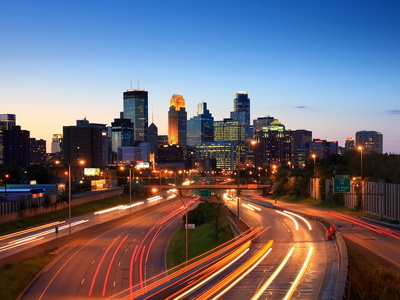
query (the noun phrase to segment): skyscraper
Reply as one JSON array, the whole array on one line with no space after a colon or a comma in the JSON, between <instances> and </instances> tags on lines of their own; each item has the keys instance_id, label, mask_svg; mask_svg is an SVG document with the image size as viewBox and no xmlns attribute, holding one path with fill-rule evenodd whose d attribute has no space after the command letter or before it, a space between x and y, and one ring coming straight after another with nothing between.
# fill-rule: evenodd
<instances>
[{"instance_id":1,"label":"skyscraper","mask_svg":"<svg viewBox=\"0 0 400 300\"><path fill-rule=\"evenodd\" d=\"M16 118L15 114L0 114L0 164L4 164L4 131L7 130L12 129L10 128L16 125Z\"/></svg>"},{"instance_id":2,"label":"skyscraper","mask_svg":"<svg viewBox=\"0 0 400 300\"><path fill-rule=\"evenodd\" d=\"M234 110L231 114L231 119L236 120L238 120L240 125L244 126L246 135L240 138L240 140L250 139L252 138L252 134L250 124L250 100L248 97L248 92L240 91L239 92L235 92L236 96L234 100Z\"/></svg>"},{"instance_id":3,"label":"skyscraper","mask_svg":"<svg viewBox=\"0 0 400 300\"><path fill-rule=\"evenodd\" d=\"M214 141L214 132L213 125L214 119L211 114L207 108L207 104L204 102L197 104L197 115L193 117L187 121L187 144L190 146L197 146L204 142L210 142Z\"/></svg>"},{"instance_id":4,"label":"skyscraper","mask_svg":"<svg viewBox=\"0 0 400 300\"><path fill-rule=\"evenodd\" d=\"M62 143L63 135L61 134L53 134L51 148L51 153L55 154L56 153L60 153L62 148Z\"/></svg>"},{"instance_id":5,"label":"skyscraper","mask_svg":"<svg viewBox=\"0 0 400 300\"><path fill-rule=\"evenodd\" d=\"M111 124L111 149L115 154L118 150L118 147L125 147L132 146L134 141L134 129L131 118L125 118L123 112L120 113L120 118L114 120Z\"/></svg>"},{"instance_id":6,"label":"skyscraper","mask_svg":"<svg viewBox=\"0 0 400 300\"><path fill-rule=\"evenodd\" d=\"M187 136L187 113L185 109L185 101L182 95L173 94L170 100L170 106L168 114L168 143L171 145L175 145L186 146Z\"/></svg>"},{"instance_id":7,"label":"skyscraper","mask_svg":"<svg viewBox=\"0 0 400 300\"><path fill-rule=\"evenodd\" d=\"M137 141L147 141L148 119L148 91L142 90L133 90L131 91L127 91L123 93L123 109L124 117L131 119L134 127L134 139Z\"/></svg>"},{"instance_id":8,"label":"skyscraper","mask_svg":"<svg viewBox=\"0 0 400 300\"><path fill-rule=\"evenodd\" d=\"M374 131L360 131L356 132L356 147L363 147L363 152L365 153L374 152L379 153L383 153L383 136L380 132Z\"/></svg>"},{"instance_id":9,"label":"skyscraper","mask_svg":"<svg viewBox=\"0 0 400 300\"><path fill-rule=\"evenodd\" d=\"M148 141L150 145L150 153L155 153L153 154L157 155L158 147L158 130L157 126L153 123L151 123L148 128Z\"/></svg>"}]
</instances>

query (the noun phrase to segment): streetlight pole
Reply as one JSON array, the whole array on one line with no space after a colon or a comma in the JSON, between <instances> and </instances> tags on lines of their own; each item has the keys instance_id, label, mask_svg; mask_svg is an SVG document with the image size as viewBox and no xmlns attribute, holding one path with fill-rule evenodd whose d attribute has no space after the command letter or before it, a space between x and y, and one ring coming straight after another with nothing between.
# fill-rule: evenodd
<instances>
[{"instance_id":1,"label":"streetlight pole","mask_svg":"<svg viewBox=\"0 0 400 300\"><path fill-rule=\"evenodd\" d=\"M313 170L314 176L315 178L316 171L315 173L316 165L316 155L314 154L312 154L312 157L314 161L314 166Z\"/></svg>"},{"instance_id":2,"label":"streetlight pole","mask_svg":"<svg viewBox=\"0 0 400 300\"><path fill-rule=\"evenodd\" d=\"M82 160L81 160L77 162L71 162L69 163L68 172L68 189L69 207L69 234L71 234L71 205L72 195L71 176L71 165L75 163L83 164L86 163Z\"/></svg>"},{"instance_id":3,"label":"streetlight pole","mask_svg":"<svg viewBox=\"0 0 400 300\"><path fill-rule=\"evenodd\" d=\"M179 198L183 205L185 210L185 229L185 237L186 255L186 264L187 266L188 258L188 251L189 247L188 242L188 214L187 207L185 203L181 197L176 193L174 192L170 192Z\"/></svg>"},{"instance_id":4,"label":"streetlight pole","mask_svg":"<svg viewBox=\"0 0 400 300\"><path fill-rule=\"evenodd\" d=\"M363 177L363 147L359 146L358 148L360 151L360 176L362 180Z\"/></svg>"},{"instance_id":5,"label":"streetlight pole","mask_svg":"<svg viewBox=\"0 0 400 300\"><path fill-rule=\"evenodd\" d=\"M129 213L131 213L132 201L132 167L130 167L128 168L129 172ZM121 170L125 170L123 169L126 167L122 166L120 168Z\"/></svg>"},{"instance_id":6,"label":"streetlight pole","mask_svg":"<svg viewBox=\"0 0 400 300\"><path fill-rule=\"evenodd\" d=\"M129 201L130 201L129 212L131 215L132 203L132 169L133 168L129 167Z\"/></svg>"},{"instance_id":7,"label":"streetlight pole","mask_svg":"<svg viewBox=\"0 0 400 300\"><path fill-rule=\"evenodd\" d=\"M238 144L238 148L237 153L238 151L237 164L237 229L239 232L240 216L239 217L240 210L240 181L239 183L240 177L240 171L239 173L240 167L241 148L241 146L243 143L243 141Z\"/></svg>"},{"instance_id":8,"label":"streetlight pole","mask_svg":"<svg viewBox=\"0 0 400 300\"><path fill-rule=\"evenodd\" d=\"M7 183L6 179L10 176L7 174L5 174L4 184L5 186L5 192L4 199L6 203L7 200Z\"/></svg>"}]
</instances>

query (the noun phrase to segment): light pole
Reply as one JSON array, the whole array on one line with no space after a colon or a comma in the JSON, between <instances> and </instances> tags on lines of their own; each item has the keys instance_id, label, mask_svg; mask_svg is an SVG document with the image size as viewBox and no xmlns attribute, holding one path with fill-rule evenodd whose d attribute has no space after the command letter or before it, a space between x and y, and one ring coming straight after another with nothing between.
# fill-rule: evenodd
<instances>
[{"instance_id":1,"label":"light pole","mask_svg":"<svg viewBox=\"0 0 400 300\"><path fill-rule=\"evenodd\" d=\"M239 183L240 177L240 164L241 150L241 146L242 146L244 142L243 141L238 144L238 148L237 153L238 151L237 164L237 229L239 232L240 216L239 217L240 210L240 181Z\"/></svg>"},{"instance_id":2,"label":"light pole","mask_svg":"<svg viewBox=\"0 0 400 300\"><path fill-rule=\"evenodd\" d=\"M240 166L241 150L241 146L246 142L242 141L238 144L238 151L237 149L238 154L237 161L237 228L239 231L240 215L239 217L240 209L240 181L239 183L240 175ZM257 144L257 141L252 140L250 143L253 145Z\"/></svg>"},{"instance_id":3,"label":"light pole","mask_svg":"<svg viewBox=\"0 0 400 300\"><path fill-rule=\"evenodd\" d=\"M131 209L132 205L131 203L132 201L132 169L131 167L127 168L129 169L129 213L131 213ZM123 170L126 168L122 166L122 167L119 168L122 170Z\"/></svg>"},{"instance_id":4,"label":"light pole","mask_svg":"<svg viewBox=\"0 0 400 300\"><path fill-rule=\"evenodd\" d=\"M68 180L69 184L68 188L69 196L69 234L71 234L71 203L72 197L71 176L71 165L75 163L83 165L86 162L82 160L78 160L80 161L74 162L69 163L68 176Z\"/></svg>"},{"instance_id":5,"label":"light pole","mask_svg":"<svg viewBox=\"0 0 400 300\"><path fill-rule=\"evenodd\" d=\"M315 173L316 165L316 155L314 154L312 154L312 157L314 162L314 166L313 170L314 176L315 178L316 171Z\"/></svg>"},{"instance_id":6,"label":"light pole","mask_svg":"<svg viewBox=\"0 0 400 300\"><path fill-rule=\"evenodd\" d=\"M4 200L6 203L7 199L7 183L6 179L10 177L9 176L8 174L5 174L4 183L5 189Z\"/></svg>"},{"instance_id":7,"label":"light pole","mask_svg":"<svg viewBox=\"0 0 400 300\"><path fill-rule=\"evenodd\" d=\"M360 176L362 180L363 174L363 147L359 146L358 149L359 151L360 149Z\"/></svg>"},{"instance_id":8,"label":"light pole","mask_svg":"<svg viewBox=\"0 0 400 300\"><path fill-rule=\"evenodd\" d=\"M189 247L188 240L188 214L187 207L184 201L183 200L177 193L170 191L173 194L179 198L179 199L182 203L184 207L185 211L185 236L186 258L186 264L187 266L188 258L188 251ZM155 190L154 188L153 190Z\"/></svg>"}]
</instances>

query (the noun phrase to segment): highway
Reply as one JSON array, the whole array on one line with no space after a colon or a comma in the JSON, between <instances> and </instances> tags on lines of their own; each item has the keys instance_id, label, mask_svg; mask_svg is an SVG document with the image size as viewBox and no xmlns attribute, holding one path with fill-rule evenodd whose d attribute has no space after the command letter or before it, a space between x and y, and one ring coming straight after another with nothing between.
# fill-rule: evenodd
<instances>
[{"instance_id":1,"label":"highway","mask_svg":"<svg viewBox=\"0 0 400 300\"><path fill-rule=\"evenodd\" d=\"M166 269L165 262L165 251L170 238L181 223L184 210L182 203L176 199L170 199L168 204L131 220L102 233L96 234L89 238L81 239L74 242L59 255L26 292L21 299L82 299L89 298L96 299L112 295L137 283L139 284L138 288L145 288L145 280ZM188 209L195 205L199 197L195 198L185 199Z\"/></svg>"},{"instance_id":2,"label":"highway","mask_svg":"<svg viewBox=\"0 0 400 300\"><path fill-rule=\"evenodd\" d=\"M400 228L396 230L369 220L365 220L334 212L325 209L298 204L295 203L281 202L276 203L272 200L264 199L263 201L278 208L296 211L308 215L321 217L334 225L337 230L340 231L347 244L355 247L364 254L377 261L393 269L400 273L400 257L399 253L400 245Z\"/></svg>"},{"instance_id":3,"label":"highway","mask_svg":"<svg viewBox=\"0 0 400 300\"><path fill-rule=\"evenodd\" d=\"M338 254L334 241L325 241L325 230L322 225L317 222L310 222L300 216L285 212L284 213L248 202L244 199L252 196L244 196L241 201L242 206L241 211L242 218L252 229L259 230L248 249L236 260L236 256L226 261L219 267L212 265L205 269L191 269L191 273L199 276L190 276L179 287L171 285L169 289L140 297L134 299L295 299L328 299L332 298L338 274ZM235 212L237 203L234 199L227 202L228 207Z\"/></svg>"},{"instance_id":4,"label":"highway","mask_svg":"<svg viewBox=\"0 0 400 300\"><path fill-rule=\"evenodd\" d=\"M172 199L158 206L159 200L150 201L153 206L151 210L111 229L86 239L78 240L65 249L61 253L32 284L21 299L226 299L332 299L338 277L340 261L335 241L326 241L324 226L317 220L313 221L303 215L322 217L335 226L349 242L396 268L400 266L397 249L400 245L399 233L333 212L307 206L269 200L261 197L250 191L244 191L240 201L240 217L252 229L245 234L239 236L231 243L178 270L166 272L165 259L165 250L170 238L182 221L183 205L178 199ZM109 218L108 214L125 214L116 209L97 214L96 218ZM237 205L236 198L228 198L227 206L236 213ZM3 250L3 254L13 250ZM189 203L189 198L185 198L185 202ZM190 205L197 205L194 200Z\"/></svg>"}]
</instances>

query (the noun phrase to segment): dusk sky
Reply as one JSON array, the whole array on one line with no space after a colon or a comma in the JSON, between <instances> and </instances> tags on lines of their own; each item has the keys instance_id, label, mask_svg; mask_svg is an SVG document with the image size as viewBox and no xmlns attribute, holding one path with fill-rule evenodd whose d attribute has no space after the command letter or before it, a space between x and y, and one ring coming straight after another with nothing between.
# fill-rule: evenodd
<instances>
[{"instance_id":1,"label":"dusk sky","mask_svg":"<svg viewBox=\"0 0 400 300\"><path fill-rule=\"evenodd\" d=\"M172 94L181 94L185 99L189 119L195 115L197 104L205 101L215 120L227 118L233 109L234 91L248 91L251 105L251 119L267 116L277 118L288 129L306 129L312 131L313 137L337 142L343 147L346 137L355 137L355 131L372 130L383 133L383 152L400 154L400 1L303 1L150 1L39 1L14 1L0 0L0 89L1 113L15 114L19 125L37 139L45 139L50 150L52 134L62 132L63 126L76 125L76 120L86 118L91 122L110 125L123 109L123 92L132 87L149 90L149 124L154 121L160 134L167 134L169 101Z\"/></svg>"}]
</instances>

